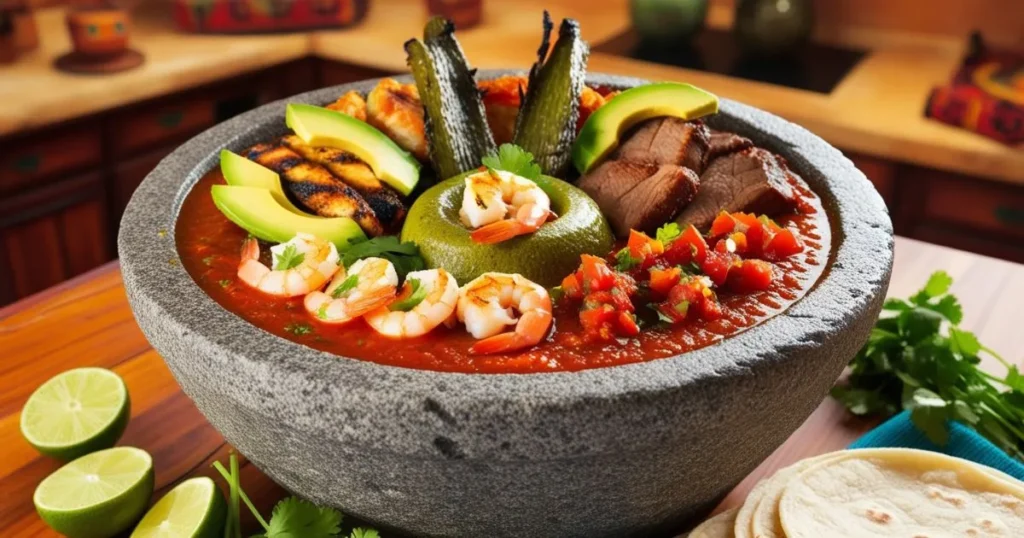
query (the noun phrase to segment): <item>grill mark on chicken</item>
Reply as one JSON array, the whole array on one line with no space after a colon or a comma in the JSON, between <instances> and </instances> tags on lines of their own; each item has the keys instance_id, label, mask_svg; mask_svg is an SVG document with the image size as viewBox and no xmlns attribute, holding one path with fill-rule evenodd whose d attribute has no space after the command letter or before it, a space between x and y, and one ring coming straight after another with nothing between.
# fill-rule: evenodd
<instances>
[{"instance_id":1,"label":"grill mark on chicken","mask_svg":"<svg viewBox=\"0 0 1024 538\"><path fill-rule=\"evenodd\" d=\"M368 165L353 154L336 148L310 146L294 135L282 137L282 143L303 157L323 166L338 179L355 189L366 201L382 225L391 228L396 228L405 216L408 208L398 193L393 189L379 180Z\"/></svg>"},{"instance_id":2,"label":"grill mark on chicken","mask_svg":"<svg viewBox=\"0 0 1024 538\"><path fill-rule=\"evenodd\" d=\"M289 148L279 144L260 143L245 151L248 158L278 173L289 191L305 206L320 216L329 217L346 217L354 219L369 236L376 236L383 233L383 228L373 210L357 191L334 176L324 167L308 161Z\"/></svg>"}]
</instances>

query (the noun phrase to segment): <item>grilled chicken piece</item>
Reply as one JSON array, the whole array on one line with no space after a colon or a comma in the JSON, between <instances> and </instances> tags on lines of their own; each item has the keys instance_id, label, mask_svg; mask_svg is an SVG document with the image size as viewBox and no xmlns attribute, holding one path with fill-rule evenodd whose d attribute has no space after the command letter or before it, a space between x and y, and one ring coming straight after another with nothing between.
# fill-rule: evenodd
<instances>
[{"instance_id":1,"label":"grilled chicken piece","mask_svg":"<svg viewBox=\"0 0 1024 538\"><path fill-rule=\"evenodd\" d=\"M390 78L385 78L366 96L367 113L366 121L384 133L401 147L410 152L419 160L425 162L429 159L425 129L424 110L416 84L401 84Z\"/></svg>"},{"instance_id":2,"label":"grilled chicken piece","mask_svg":"<svg viewBox=\"0 0 1024 538\"><path fill-rule=\"evenodd\" d=\"M357 191L334 176L324 167L310 162L289 148L279 144L260 143L245 152L248 158L278 173L291 193L304 205L320 216L329 217L349 217L356 221L369 236L377 236L383 233L383 227L372 209Z\"/></svg>"},{"instance_id":3,"label":"grilled chicken piece","mask_svg":"<svg viewBox=\"0 0 1024 538\"><path fill-rule=\"evenodd\" d=\"M367 121L367 104L362 95L357 92L352 90L339 97L335 102L327 105L326 108L344 113L362 121Z\"/></svg>"},{"instance_id":4,"label":"grilled chicken piece","mask_svg":"<svg viewBox=\"0 0 1024 538\"><path fill-rule=\"evenodd\" d=\"M282 137L282 143L303 157L326 168L336 177L359 192L369 205L382 225L389 228L397 227L407 212L407 207L397 192L387 185L382 183L373 173L371 168L351 153L336 148L320 147L313 147L306 144L296 135Z\"/></svg>"}]
</instances>

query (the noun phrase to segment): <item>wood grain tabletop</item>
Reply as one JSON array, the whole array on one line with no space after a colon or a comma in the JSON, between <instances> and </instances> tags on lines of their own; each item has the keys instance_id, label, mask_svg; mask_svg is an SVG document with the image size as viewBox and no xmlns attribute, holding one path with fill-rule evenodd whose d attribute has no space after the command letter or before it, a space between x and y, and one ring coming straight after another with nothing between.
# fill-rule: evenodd
<instances>
[{"instance_id":1,"label":"wood grain tabletop","mask_svg":"<svg viewBox=\"0 0 1024 538\"><path fill-rule=\"evenodd\" d=\"M35 486L61 463L38 454L19 434L19 411L31 392L49 377L73 367L99 366L113 369L126 380L132 401L132 420L119 444L141 447L153 455L156 473L155 500L184 478L200 475L214 476L209 464L216 460L225 461L231 449L182 392L157 353L150 347L131 316L117 264L113 263L0 310L0 526L3 537L57 537L36 515L31 499ZM963 303L965 314L962 326L977 333L980 340L1014 363L1024 366L1024 347L1017 344L1024 304L1024 266L898 237L890 296L906 296L917 290L934 270L945 269L955 280L953 291ZM868 421L850 419L839 405L827 397L794 435L724 499L719 509L739 504L757 480L776 469L803 458L844 447L874 424ZM261 511L267 512L285 492L243 460L242 483ZM252 519L244 519L248 532L255 532ZM999 365L986 363L994 371Z\"/></svg>"}]
</instances>

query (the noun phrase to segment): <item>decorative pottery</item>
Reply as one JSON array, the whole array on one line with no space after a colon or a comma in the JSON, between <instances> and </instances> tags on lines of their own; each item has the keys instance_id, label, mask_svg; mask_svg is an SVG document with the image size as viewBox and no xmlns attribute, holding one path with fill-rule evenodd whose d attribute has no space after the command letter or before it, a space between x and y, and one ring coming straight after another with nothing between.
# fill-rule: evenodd
<instances>
[{"instance_id":1,"label":"decorative pottery","mask_svg":"<svg viewBox=\"0 0 1024 538\"><path fill-rule=\"evenodd\" d=\"M668 45L684 43L693 38L703 26L708 10L708 0L630 0L631 20L634 28L643 40L651 43Z\"/></svg>"},{"instance_id":2,"label":"decorative pottery","mask_svg":"<svg viewBox=\"0 0 1024 538\"><path fill-rule=\"evenodd\" d=\"M748 54L755 56L779 56L794 50L808 40L813 29L814 15L812 0L739 0L736 11L734 30L740 43Z\"/></svg>"},{"instance_id":3,"label":"decorative pottery","mask_svg":"<svg viewBox=\"0 0 1024 538\"><path fill-rule=\"evenodd\" d=\"M289 491L390 530L419 536L612 537L657 535L680 531L689 519L703 514L780 445L815 409L866 338L882 305L892 267L892 226L882 199L864 176L840 152L806 130L758 109L723 99L720 113L708 121L715 128L735 131L782 155L822 198L829 213L835 239L824 275L808 294L778 316L714 345L678 356L622 366L576 372L489 375L433 372L379 365L320 352L263 332L218 305L199 288L181 265L175 245L175 220L184 197L202 176L217 166L220 149L238 150L285 133L285 102L325 104L349 90L369 91L378 81L372 80L307 93L245 113L199 135L165 158L136 191L122 220L119 239L121 268L130 304L142 330L202 413L242 454ZM642 83L638 79L591 75L589 84L620 89ZM488 78L509 73L490 70L478 76Z\"/></svg>"},{"instance_id":4,"label":"decorative pottery","mask_svg":"<svg viewBox=\"0 0 1024 538\"><path fill-rule=\"evenodd\" d=\"M68 9L66 21L73 47L72 51L58 58L54 63L57 68L68 72L101 74L119 72L137 67L145 61L142 54L128 47L130 32L130 22L127 10L115 7L94 6Z\"/></svg>"}]
</instances>

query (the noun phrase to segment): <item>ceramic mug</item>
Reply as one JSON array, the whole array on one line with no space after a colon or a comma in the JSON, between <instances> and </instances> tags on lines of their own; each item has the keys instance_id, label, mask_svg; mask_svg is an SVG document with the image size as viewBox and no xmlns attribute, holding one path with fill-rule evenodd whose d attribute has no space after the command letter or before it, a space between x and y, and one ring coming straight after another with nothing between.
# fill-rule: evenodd
<instances>
[{"instance_id":1,"label":"ceramic mug","mask_svg":"<svg viewBox=\"0 0 1024 538\"><path fill-rule=\"evenodd\" d=\"M66 20L75 52L83 56L98 57L114 56L123 52L127 49L129 37L129 23L127 10L110 7L111 8L83 8L68 10Z\"/></svg>"}]
</instances>

